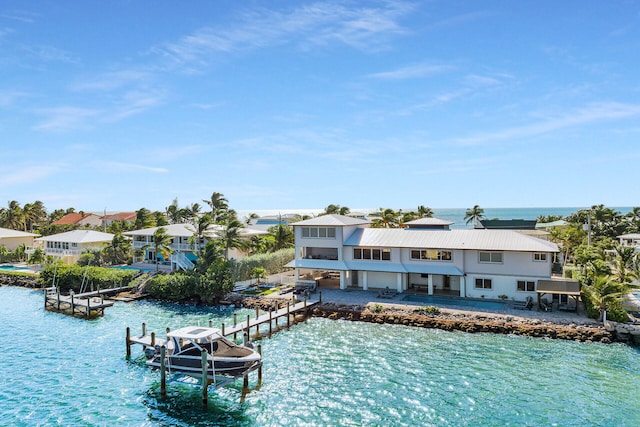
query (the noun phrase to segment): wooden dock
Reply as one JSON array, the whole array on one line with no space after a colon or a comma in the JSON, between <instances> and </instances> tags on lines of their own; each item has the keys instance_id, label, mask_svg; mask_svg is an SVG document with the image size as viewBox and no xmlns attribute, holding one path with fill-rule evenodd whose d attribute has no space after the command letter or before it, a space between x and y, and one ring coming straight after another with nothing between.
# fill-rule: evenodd
<instances>
[{"instance_id":1,"label":"wooden dock","mask_svg":"<svg viewBox=\"0 0 640 427\"><path fill-rule=\"evenodd\" d=\"M306 315L311 308L321 303L321 292L318 299L307 301L305 298L302 302L281 304L281 306L267 312L262 312L257 308L255 317L248 314L246 320L237 323L237 314L234 314L234 324L227 326L222 322L220 329L222 335L226 337L233 337L234 341L238 339L238 334L248 339L252 336L251 331L255 329L254 336L270 335L282 325L279 324L281 319L286 318L286 327L289 328L296 315L302 314ZM142 335L132 336L128 327L126 341L128 358L131 354L130 348L131 344L140 344L145 348L166 345L167 340L159 337L153 332L147 336L146 324L142 323ZM268 331L261 331L259 327L268 324ZM212 321L209 321L209 327L213 327ZM166 334L170 331L167 327Z\"/></svg>"},{"instance_id":2,"label":"wooden dock","mask_svg":"<svg viewBox=\"0 0 640 427\"><path fill-rule=\"evenodd\" d=\"M114 301L105 300L104 296L114 295L131 289L127 286L125 287L111 288L95 291L78 294L61 295L57 287L45 288L45 309L51 311L58 312L88 319L103 316L106 308L113 306Z\"/></svg>"},{"instance_id":3,"label":"wooden dock","mask_svg":"<svg viewBox=\"0 0 640 427\"><path fill-rule=\"evenodd\" d=\"M318 300L310 301L304 300L300 302L282 304L274 309L264 313L257 309L255 317L248 315L245 321L238 323L235 313L233 325L227 327L222 323L220 329L221 334L226 337L233 336L234 342L240 332L243 338L243 342L246 346L251 336L251 330L255 328L254 337L258 337L262 334L271 336L274 331L274 323L276 332L280 326L279 321L286 317L286 328L290 326L296 315L302 314L307 315L310 309L322 302L322 294L318 293ZM156 336L154 332L147 336L146 324L142 323L142 334L137 336L131 336L130 328L126 327L126 353L127 359L131 359L131 344L138 344L142 346L144 351L148 348L159 349L162 362L160 369L161 373L161 395L166 396L166 374L167 368L164 364L166 347L169 341ZM213 381L207 379L206 370L206 351L203 349L203 373L200 383L202 387L203 408L207 408L208 396L208 390L211 385L214 389L223 387L237 379L231 377L215 376ZM262 362L243 374L243 388L241 402L251 390L249 386L249 373L258 370L258 383L256 390L261 386L262 380ZM186 380L194 384L198 384L197 380L187 376ZM268 324L268 331L260 331L260 326ZM257 350L262 355L261 344L257 343ZM213 327L212 321L209 321L209 327ZM170 328L166 328L166 334L170 332Z\"/></svg>"}]
</instances>

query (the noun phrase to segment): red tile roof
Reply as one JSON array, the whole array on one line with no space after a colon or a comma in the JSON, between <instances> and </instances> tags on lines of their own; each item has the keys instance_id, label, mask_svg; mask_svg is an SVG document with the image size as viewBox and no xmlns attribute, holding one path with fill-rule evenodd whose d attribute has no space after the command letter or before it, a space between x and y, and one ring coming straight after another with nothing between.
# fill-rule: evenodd
<instances>
[{"instance_id":1,"label":"red tile roof","mask_svg":"<svg viewBox=\"0 0 640 427\"><path fill-rule=\"evenodd\" d=\"M124 221L134 221L136 218L136 212L120 212L118 213L106 215L102 217L103 220Z\"/></svg>"},{"instance_id":2,"label":"red tile roof","mask_svg":"<svg viewBox=\"0 0 640 427\"><path fill-rule=\"evenodd\" d=\"M87 213L83 214L73 212L75 213L70 213L65 215L58 220L53 222L52 224L57 225L71 225L75 224L84 219L95 214Z\"/></svg>"}]
</instances>

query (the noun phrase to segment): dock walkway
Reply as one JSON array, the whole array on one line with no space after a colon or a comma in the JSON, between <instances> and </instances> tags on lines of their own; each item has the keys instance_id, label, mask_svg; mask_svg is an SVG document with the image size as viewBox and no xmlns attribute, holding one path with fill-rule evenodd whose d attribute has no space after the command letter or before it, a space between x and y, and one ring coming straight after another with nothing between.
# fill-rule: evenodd
<instances>
[{"instance_id":1,"label":"dock walkway","mask_svg":"<svg viewBox=\"0 0 640 427\"><path fill-rule=\"evenodd\" d=\"M237 335L247 333L247 337L251 337L251 330L255 328L255 333L260 335L260 326L268 324L268 334L272 335L274 323L278 327L278 320L282 318L286 317L286 326L290 326L292 317L301 313L305 313L312 308L320 303L320 299L312 301L305 300L294 304L288 303L277 309L262 313L261 315L258 309L255 317L248 315L246 320L241 322L236 322L232 325L227 327L224 323L220 326L220 331L223 336L228 337L233 336L233 340L237 339ZM143 348L167 345L167 340L159 337L154 333L147 335L146 330L146 325L142 324L142 335L131 336L129 327L127 330L127 354L130 355L130 344L141 344ZM210 321L208 326L213 327L212 322ZM234 314L234 319L238 318Z\"/></svg>"},{"instance_id":2,"label":"dock walkway","mask_svg":"<svg viewBox=\"0 0 640 427\"><path fill-rule=\"evenodd\" d=\"M110 288L77 294L61 295L57 287L45 288L45 309L52 311L59 312L81 317L91 318L103 315L106 308L113 306L114 301L105 301L104 296L107 296L130 290L129 286L124 287Z\"/></svg>"}]
</instances>

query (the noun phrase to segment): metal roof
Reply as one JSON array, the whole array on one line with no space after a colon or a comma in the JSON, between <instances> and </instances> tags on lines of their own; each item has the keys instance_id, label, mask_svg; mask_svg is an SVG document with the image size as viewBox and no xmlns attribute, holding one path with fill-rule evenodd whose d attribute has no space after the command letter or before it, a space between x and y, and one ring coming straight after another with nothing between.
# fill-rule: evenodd
<instances>
[{"instance_id":1,"label":"metal roof","mask_svg":"<svg viewBox=\"0 0 640 427\"><path fill-rule=\"evenodd\" d=\"M524 252L559 252L556 244L508 230L497 230L475 229L453 230L395 229L359 228L352 233L346 240L344 246L407 248L422 248L468 250L516 251Z\"/></svg>"},{"instance_id":2,"label":"metal roof","mask_svg":"<svg viewBox=\"0 0 640 427\"><path fill-rule=\"evenodd\" d=\"M327 215L322 215L311 219L300 221L290 225L295 226L348 226L369 224L370 222L367 220L342 215L332 214Z\"/></svg>"},{"instance_id":3,"label":"metal roof","mask_svg":"<svg viewBox=\"0 0 640 427\"><path fill-rule=\"evenodd\" d=\"M79 243L97 243L110 242L113 240L114 234L101 232L92 230L74 230L72 231L46 236L35 239L35 241L41 241L45 242L49 241L56 242Z\"/></svg>"},{"instance_id":4,"label":"metal roof","mask_svg":"<svg viewBox=\"0 0 640 427\"><path fill-rule=\"evenodd\" d=\"M3 238L7 238L28 237L33 237L38 236L37 234L20 231L11 229L5 228L0 227L0 239Z\"/></svg>"},{"instance_id":5,"label":"metal roof","mask_svg":"<svg viewBox=\"0 0 640 427\"><path fill-rule=\"evenodd\" d=\"M442 226L446 225L450 225L454 224L454 222L437 218L430 217L426 217L424 218L420 218L410 221L403 223L406 225L442 225Z\"/></svg>"}]
</instances>

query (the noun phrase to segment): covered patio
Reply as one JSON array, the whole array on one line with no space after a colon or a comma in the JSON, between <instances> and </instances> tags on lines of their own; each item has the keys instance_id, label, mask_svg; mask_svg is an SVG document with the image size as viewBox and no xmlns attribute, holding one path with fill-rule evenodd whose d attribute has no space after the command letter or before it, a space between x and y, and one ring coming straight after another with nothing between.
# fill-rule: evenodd
<instances>
[{"instance_id":1,"label":"covered patio","mask_svg":"<svg viewBox=\"0 0 640 427\"><path fill-rule=\"evenodd\" d=\"M551 295L551 301L546 301L552 309L577 312L580 300L580 285L578 281L570 279L553 279L551 280L539 280L537 284L538 307L542 308L545 300L544 296L548 294Z\"/></svg>"}]
</instances>

